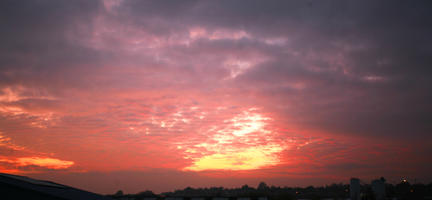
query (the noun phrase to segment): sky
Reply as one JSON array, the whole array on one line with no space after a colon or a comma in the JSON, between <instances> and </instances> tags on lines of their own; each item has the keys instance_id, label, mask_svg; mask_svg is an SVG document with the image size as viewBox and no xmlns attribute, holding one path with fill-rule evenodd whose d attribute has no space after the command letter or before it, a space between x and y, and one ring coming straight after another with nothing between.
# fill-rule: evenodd
<instances>
[{"instance_id":1,"label":"sky","mask_svg":"<svg viewBox=\"0 0 432 200\"><path fill-rule=\"evenodd\" d=\"M239 187L245 184L256 187L260 181L277 186L318 186L340 182L347 183L351 177L358 177L365 183L383 176L391 183L398 183L403 177L412 182L432 182L432 67L432 1L369 1L337 0L333 1L185 0L180 1L138 0L32 0L28 1L2 0L0 6L0 172L18 174L52 181L104 194L122 189L126 194L149 190L160 192L191 187Z\"/></svg>"}]
</instances>

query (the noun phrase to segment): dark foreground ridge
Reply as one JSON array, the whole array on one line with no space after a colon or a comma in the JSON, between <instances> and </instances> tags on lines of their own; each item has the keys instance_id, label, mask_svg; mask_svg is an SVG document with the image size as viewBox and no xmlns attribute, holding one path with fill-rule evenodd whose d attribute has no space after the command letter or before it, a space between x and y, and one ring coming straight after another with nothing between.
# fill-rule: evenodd
<instances>
[{"instance_id":1,"label":"dark foreground ridge","mask_svg":"<svg viewBox=\"0 0 432 200\"><path fill-rule=\"evenodd\" d=\"M0 199L8 200L11 199L21 199L44 200L107 200L111 200L111 198L97 194L82 190L59 184L53 182L33 179L24 176L20 176L8 174L0 173Z\"/></svg>"}]
</instances>

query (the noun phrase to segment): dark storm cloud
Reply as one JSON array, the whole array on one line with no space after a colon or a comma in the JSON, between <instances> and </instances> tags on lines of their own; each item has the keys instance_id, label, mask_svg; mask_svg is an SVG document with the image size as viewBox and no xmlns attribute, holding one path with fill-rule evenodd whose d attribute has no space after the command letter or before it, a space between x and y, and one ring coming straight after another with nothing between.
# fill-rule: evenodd
<instances>
[{"instance_id":1,"label":"dark storm cloud","mask_svg":"<svg viewBox=\"0 0 432 200\"><path fill-rule=\"evenodd\" d=\"M82 34L86 34L93 29L91 22L100 9L100 1L1 1L0 6L0 45L0 84L49 85L53 82L57 82L63 78L66 83L68 78L63 75L65 68L73 68L84 64L95 62L99 56L98 52L93 51L78 44L71 37ZM67 71L74 71L70 69Z\"/></svg>"},{"instance_id":2,"label":"dark storm cloud","mask_svg":"<svg viewBox=\"0 0 432 200\"><path fill-rule=\"evenodd\" d=\"M300 1L192 1L179 5L169 4L159 1L127 1L124 5L132 16L140 22L148 16L163 22L161 26L180 28L199 26L210 29L227 28L244 30L256 37L286 37L290 42L282 48L269 50L253 44L245 45L246 48L258 49L276 59L271 62L264 63L240 76L237 85L242 82L255 88L264 85L262 93L291 101L299 107L293 110L286 110L287 114L298 113L306 126L326 129L333 132L388 136L407 136L416 138L430 135L432 128L429 122L432 118L432 94L432 82L430 78L432 61L432 41L429 36L432 32L431 2L427 1L408 2L404 1L334 1L330 2ZM304 82L307 86L304 90L298 91L282 86L282 82ZM289 51L298 51L299 55L293 55ZM345 63L337 64L340 59ZM227 45L227 49L235 48ZM317 70L309 70L314 66Z\"/></svg>"}]
</instances>

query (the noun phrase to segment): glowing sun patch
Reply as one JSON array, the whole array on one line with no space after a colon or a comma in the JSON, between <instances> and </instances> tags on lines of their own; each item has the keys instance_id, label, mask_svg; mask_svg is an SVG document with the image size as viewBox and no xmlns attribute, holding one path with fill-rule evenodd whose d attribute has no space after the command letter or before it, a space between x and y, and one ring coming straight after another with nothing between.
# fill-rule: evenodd
<instances>
[{"instance_id":1,"label":"glowing sun patch","mask_svg":"<svg viewBox=\"0 0 432 200\"><path fill-rule=\"evenodd\" d=\"M244 149L238 150L238 152L229 153L223 152L205 156L196 160L193 165L185 168L185 170L199 171L206 170L244 170L259 169L259 168L279 164L279 158L274 154L279 152L283 149L279 146L275 145L269 149L269 146L252 147Z\"/></svg>"},{"instance_id":2,"label":"glowing sun patch","mask_svg":"<svg viewBox=\"0 0 432 200\"><path fill-rule=\"evenodd\" d=\"M267 122L272 118L265 117L256 112L255 107L245 111L229 120L225 120L222 126L218 127L214 127L209 130L210 139L208 142L204 142L187 147L185 151L185 158L193 160L193 164L183 169L184 170L198 171L211 170L247 170L256 169L276 165L280 162L278 154L284 150L284 145L275 140L275 133L267 129ZM198 152L205 152L203 153L196 153Z\"/></svg>"}]
</instances>

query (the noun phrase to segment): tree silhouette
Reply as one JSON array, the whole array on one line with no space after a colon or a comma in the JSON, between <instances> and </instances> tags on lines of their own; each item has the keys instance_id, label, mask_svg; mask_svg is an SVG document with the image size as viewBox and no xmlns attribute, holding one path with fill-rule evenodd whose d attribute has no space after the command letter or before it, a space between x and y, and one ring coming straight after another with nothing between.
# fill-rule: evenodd
<instances>
[{"instance_id":1,"label":"tree silhouette","mask_svg":"<svg viewBox=\"0 0 432 200\"><path fill-rule=\"evenodd\" d=\"M123 196L124 195L122 190L119 190L113 195L118 196Z\"/></svg>"},{"instance_id":2,"label":"tree silhouette","mask_svg":"<svg viewBox=\"0 0 432 200\"><path fill-rule=\"evenodd\" d=\"M259 190L268 190L269 189L268 185L264 182L260 182L257 188Z\"/></svg>"}]
</instances>

